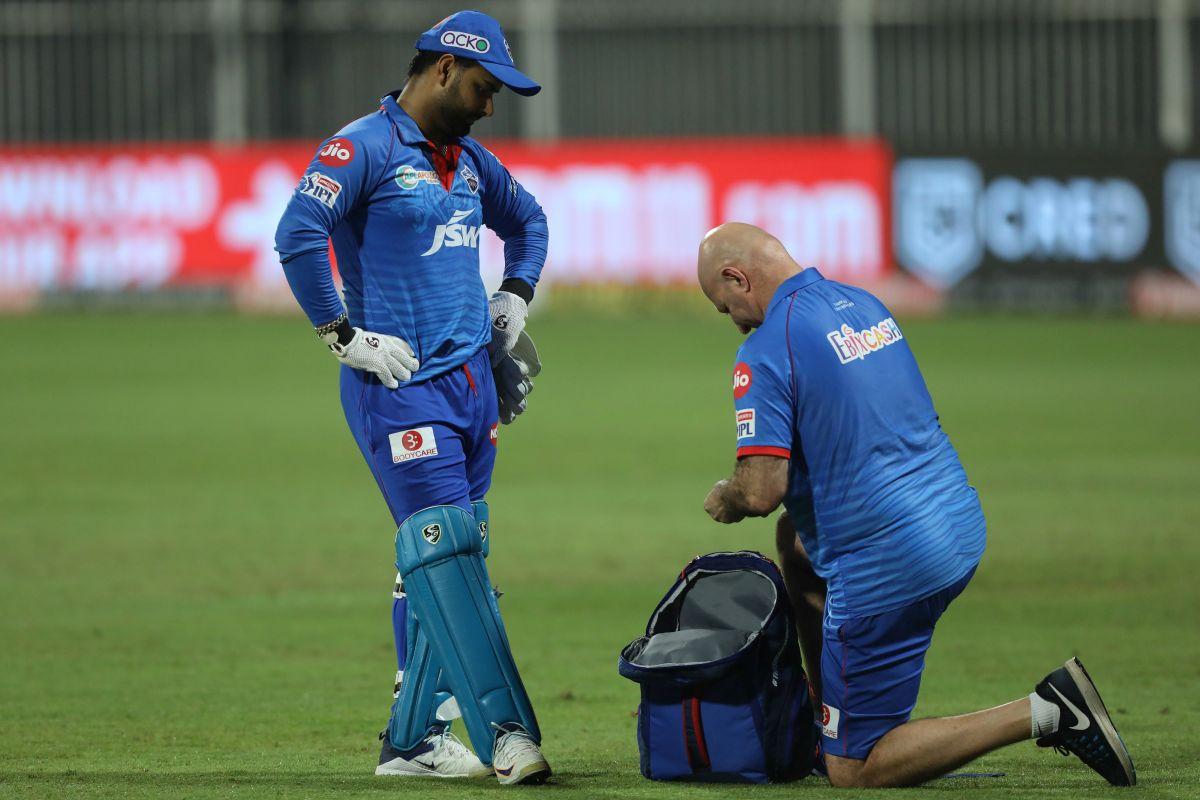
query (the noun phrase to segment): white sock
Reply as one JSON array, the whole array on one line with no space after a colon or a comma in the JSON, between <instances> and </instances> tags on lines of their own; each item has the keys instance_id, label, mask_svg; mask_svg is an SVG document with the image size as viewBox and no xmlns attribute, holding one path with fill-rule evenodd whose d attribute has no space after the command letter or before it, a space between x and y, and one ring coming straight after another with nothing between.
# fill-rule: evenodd
<instances>
[{"instance_id":1,"label":"white sock","mask_svg":"<svg viewBox=\"0 0 1200 800\"><path fill-rule=\"evenodd\" d=\"M1060 709L1057 704L1046 700L1035 692L1029 695L1031 710L1031 738L1037 739L1057 732L1060 722Z\"/></svg>"}]
</instances>

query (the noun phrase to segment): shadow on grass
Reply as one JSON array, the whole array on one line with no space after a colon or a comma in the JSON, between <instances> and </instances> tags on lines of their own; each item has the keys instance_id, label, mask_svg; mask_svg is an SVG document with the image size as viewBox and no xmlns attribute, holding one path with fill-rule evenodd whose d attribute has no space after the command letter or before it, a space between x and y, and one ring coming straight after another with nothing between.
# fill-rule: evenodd
<instances>
[{"instance_id":1,"label":"shadow on grass","mask_svg":"<svg viewBox=\"0 0 1200 800\"><path fill-rule=\"evenodd\" d=\"M204 772L106 771L72 770L45 772L25 770L0 770L0 793L4 796L174 797L229 796L244 792L247 797L284 796L308 797L320 795L355 796L395 796L398 790L419 789L423 796L484 797L510 789L490 779L413 781L399 778L327 771L252 772L240 770L223 770ZM641 784L654 786L635 777L606 775L598 770L558 773L540 790L555 794L563 793L588 795L613 793L628 797Z\"/></svg>"}]
</instances>

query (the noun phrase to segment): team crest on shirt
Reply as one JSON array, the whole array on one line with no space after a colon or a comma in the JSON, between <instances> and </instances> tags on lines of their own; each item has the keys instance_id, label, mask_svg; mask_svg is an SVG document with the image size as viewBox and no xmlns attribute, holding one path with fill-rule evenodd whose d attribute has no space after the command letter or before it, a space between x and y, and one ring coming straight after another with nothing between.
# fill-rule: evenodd
<instances>
[{"instance_id":1,"label":"team crest on shirt","mask_svg":"<svg viewBox=\"0 0 1200 800\"><path fill-rule=\"evenodd\" d=\"M857 332L847 324L843 324L840 328L827 334L827 339L833 347L841 364L848 364L854 361L863 359L867 356L904 338L897 324L891 316L866 329Z\"/></svg>"},{"instance_id":2,"label":"team crest on shirt","mask_svg":"<svg viewBox=\"0 0 1200 800\"><path fill-rule=\"evenodd\" d=\"M438 455L438 450L435 433L431 425L419 428L396 432L389 435L389 443L391 448L393 463L402 463L422 458Z\"/></svg>"},{"instance_id":3,"label":"team crest on shirt","mask_svg":"<svg viewBox=\"0 0 1200 800\"><path fill-rule=\"evenodd\" d=\"M823 732L824 736L831 739L837 739L840 719L840 710L823 703L821 720Z\"/></svg>"},{"instance_id":4,"label":"team crest on shirt","mask_svg":"<svg viewBox=\"0 0 1200 800\"><path fill-rule=\"evenodd\" d=\"M735 415L737 430L737 439L750 438L755 437L755 409L751 408L750 409L736 410Z\"/></svg>"},{"instance_id":5,"label":"team crest on shirt","mask_svg":"<svg viewBox=\"0 0 1200 800\"><path fill-rule=\"evenodd\" d=\"M460 174L464 179L469 190L472 194L476 194L479 187L479 179L468 166L464 164L460 170Z\"/></svg>"}]
</instances>

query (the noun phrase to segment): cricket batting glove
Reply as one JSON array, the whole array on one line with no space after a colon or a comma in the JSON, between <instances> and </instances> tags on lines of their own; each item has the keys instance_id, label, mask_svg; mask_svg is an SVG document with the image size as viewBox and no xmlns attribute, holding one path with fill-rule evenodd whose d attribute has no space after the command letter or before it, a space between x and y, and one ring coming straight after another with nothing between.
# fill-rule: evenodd
<instances>
[{"instance_id":1,"label":"cricket batting glove","mask_svg":"<svg viewBox=\"0 0 1200 800\"><path fill-rule=\"evenodd\" d=\"M489 316L492 327L492 338L489 348L493 367L497 366L503 357L511 351L525 326L528 314L528 306L525 300L511 292L501 290L493 294L489 300Z\"/></svg>"},{"instance_id":2,"label":"cricket batting glove","mask_svg":"<svg viewBox=\"0 0 1200 800\"><path fill-rule=\"evenodd\" d=\"M541 363L535 346L528 334L522 331L515 342L511 351L503 356L493 370L493 374L497 392L500 423L507 425L526 410L528 396L533 390L533 379L541 372Z\"/></svg>"},{"instance_id":3,"label":"cricket batting glove","mask_svg":"<svg viewBox=\"0 0 1200 800\"><path fill-rule=\"evenodd\" d=\"M414 351L407 342L397 337L365 331L355 327L353 338L344 345L337 342L330 343L329 347L339 362L360 370L375 374L388 389L396 389L401 382L408 381L419 367Z\"/></svg>"}]
</instances>

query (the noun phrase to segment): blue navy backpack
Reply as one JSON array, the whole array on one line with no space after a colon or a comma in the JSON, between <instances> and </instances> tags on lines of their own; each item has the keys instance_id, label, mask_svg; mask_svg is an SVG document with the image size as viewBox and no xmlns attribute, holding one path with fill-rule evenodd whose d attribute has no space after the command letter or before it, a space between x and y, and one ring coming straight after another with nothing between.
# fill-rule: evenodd
<instances>
[{"instance_id":1,"label":"blue navy backpack","mask_svg":"<svg viewBox=\"0 0 1200 800\"><path fill-rule=\"evenodd\" d=\"M650 779L759 783L789 781L808 776L814 764L817 733L790 606L781 574L773 561L754 551L706 554L691 561L652 613L644 634L622 649L618 672L641 686L637 733L642 775Z\"/></svg>"}]
</instances>

